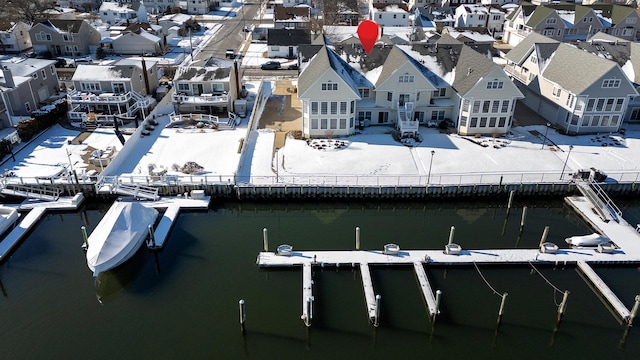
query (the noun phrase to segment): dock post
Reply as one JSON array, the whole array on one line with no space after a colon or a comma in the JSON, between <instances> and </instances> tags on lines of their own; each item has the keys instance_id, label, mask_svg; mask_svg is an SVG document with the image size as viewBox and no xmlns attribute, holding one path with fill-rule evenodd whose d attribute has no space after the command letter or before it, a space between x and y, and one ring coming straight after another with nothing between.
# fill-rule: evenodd
<instances>
[{"instance_id":1,"label":"dock post","mask_svg":"<svg viewBox=\"0 0 640 360\"><path fill-rule=\"evenodd\" d=\"M435 325L436 318L440 311L439 310L440 303L441 299L441 295L442 293L440 289L436 290L435 310L435 311L432 317L432 323L434 323Z\"/></svg>"},{"instance_id":2,"label":"dock post","mask_svg":"<svg viewBox=\"0 0 640 360\"><path fill-rule=\"evenodd\" d=\"M560 323L564 314L564 312L566 308L567 300L569 293L569 291L565 291L563 297L563 298L558 308L558 315L557 322Z\"/></svg>"},{"instance_id":3,"label":"dock post","mask_svg":"<svg viewBox=\"0 0 640 360\"><path fill-rule=\"evenodd\" d=\"M453 242L455 227L456 226L451 226L450 231L448 243L448 245L451 245Z\"/></svg>"},{"instance_id":4,"label":"dock post","mask_svg":"<svg viewBox=\"0 0 640 360\"><path fill-rule=\"evenodd\" d=\"M498 325L500 325L501 321L504 311L504 307L507 295L509 294L505 292L506 293L503 293L501 302L498 315L497 324Z\"/></svg>"},{"instance_id":5,"label":"dock post","mask_svg":"<svg viewBox=\"0 0 640 360\"><path fill-rule=\"evenodd\" d=\"M635 302L630 314L628 322L628 325L631 326L635 317L636 317L637 312L640 305L640 295L636 295L635 300Z\"/></svg>"},{"instance_id":6,"label":"dock post","mask_svg":"<svg viewBox=\"0 0 640 360\"><path fill-rule=\"evenodd\" d=\"M549 229L550 228L549 226L545 226L539 245L539 247L543 245L542 244L546 242L546 239L548 235Z\"/></svg>"},{"instance_id":7,"label":"dock post","mask_svg":"<svg viewBox=\"0 0 640 360\"><path fill-rule=\"evenodd\" d=\"M355 230L355 232L356 250L360 250L360 227L356 227Z\"/></svg>"},{"instance_id":8,"label":"dock post","mask_svg":"<svg viewBox=\"0 0 640 360\"><path fill-rule=\"evenodd\" d=\"M264 252L268 252L268 240L267 227L263 228L263 240Z\"/></svg>"},{"instance_id":9,"label":"dock post","mask_svg":"<svg viewBox=\"0 0 640 360\"><path fill-rule=\"evenodd\" d=\"M374 324L374 326L377 327L379 326L380 307L381 299L381 295L377 294L375 298L376 302L375 301L376 306Z\"/></svg>"},{"instance_id":10,"label":"dock post","mask_svg":"<svg viewBox=\"0 0 640 360\"><path fill-rule=\"evenodd\" d=\"M510 190L510 191L507 208L506 217L508 217L512 206L513 199L515 192L515 190Z\"/></svg>"},{"instance_id":11,"label":"dock post","mask_svg":"<svg viewBox=\"0 0 640 360\"><path fill-rule=\"evenodd\" d=\"M151 246L154 250L156 248L155 237L154 238L153 228L151 224L149 224L148 227L149 235L151 242Z\"/></svg>"},{"instance_id":12,"label":"dock post","mask_svg":"<svg viewBox=\"0 0 640 360\"><path fill-rule=\"evenodd\" d=\"M239 314L240 318L239 319L241 327L241 331L244 335L245 331L246 313L245 305L245 302L242 298L240 301L239 299Z\"/></svg>"},{"instance_id":13,"label":"dock post","mask_svg":"<svg viewBox=\"0 0 640 360\"><path fill-rule=\"evenodd\" d=\"M526 215L527 211L527 207L525 206L524 205L523 210L520 225L520 230L518 231L522 232L524 228L525 224Z\"/></svg>"},{"instance_id":14,"label":"dock post","mask_svg":"<svg viewBox=\"0 0 640 360\"><path fill-rule=\"evenodd\" d=\"M86 226L82 225L81 228L81 230L83 238L83 247L84 249L88 249L89 245L88 243L88 239L87 235Z\"/></svg>"}]
</instances>

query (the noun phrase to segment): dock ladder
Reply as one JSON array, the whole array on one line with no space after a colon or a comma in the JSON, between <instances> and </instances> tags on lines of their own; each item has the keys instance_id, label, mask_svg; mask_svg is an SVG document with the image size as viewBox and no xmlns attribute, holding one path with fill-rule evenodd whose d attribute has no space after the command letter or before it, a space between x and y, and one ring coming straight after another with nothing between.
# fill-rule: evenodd
<instances>
[{"instance_id":1,"label":"dock ladder","mask_svg":"<svg viewBox=\"0 0 640 360\"><path fill-rule=\"evenodd\" d=\"M593 205L594 209L598 215L603 221L607 222L611 220L619 221L619 219L622 215L621 211L606 193L593 179L583 180L577 179L575 182L579 190L589 201Z\"/></svg>"}]
</instances>

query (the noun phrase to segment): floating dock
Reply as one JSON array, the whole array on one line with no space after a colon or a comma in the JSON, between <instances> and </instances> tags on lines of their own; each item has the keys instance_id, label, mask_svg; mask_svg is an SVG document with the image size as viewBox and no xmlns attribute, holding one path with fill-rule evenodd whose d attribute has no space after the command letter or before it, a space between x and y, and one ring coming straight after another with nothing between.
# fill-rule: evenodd
<instances>
[{"instance_id":1,"label":"floating dock","mask_svg":"<svg viewBox=\"0 0 640 360\"><path fill-rule=\"evenodd\" d=\"M84 197L82 193L78 193L73 197L62 197L55 201L48 201L44 202L38 201L34 201L29 199L20 204L14 206L20 211L28 211L27 215L25 215L19 223L0 243L0 262L4 260L32 227L40 220L44 213L50 210L76 210L83 201Z\"/></svg>"},{"instance_id":2,"label":"floating dock","mask_svg":"<svg viewBox=\"0 0 640 360\"><path fill-rule=\"evenodd\" d=\"M502 249L462 250L458 253L448 255L443 249L433 250L403 250L393 254L388 254L383 250L317 251L297 251L288 256L283 256L267 251L259 253L257 259L257 265L261 267L285 267L298 266L305 267L306 271L313 266L343 266L360 267L367 312L372 323L377 320L376 298L369 269L369 265L409 265L413 266L431 318L439 312L437 302L424 267L426 265L464 265L487 264L520 265L576 265L622 321L632 323L633 315L607 285L595 272L589 264L640 264L640 234L621 217L615 219L609 218L602 219L594 209L591 201L584 197L569 197L564 200L571 207L598 232L611 240L614 248L611 252L599 252L595 247L577 247L565 249L558 249L554 252L545 252L538 249ZM360 245L356 235L356 248ZM303 302L308 297L303 294ZM308 291L305 282L304 291Z\"/></svg>"}]
</instances>

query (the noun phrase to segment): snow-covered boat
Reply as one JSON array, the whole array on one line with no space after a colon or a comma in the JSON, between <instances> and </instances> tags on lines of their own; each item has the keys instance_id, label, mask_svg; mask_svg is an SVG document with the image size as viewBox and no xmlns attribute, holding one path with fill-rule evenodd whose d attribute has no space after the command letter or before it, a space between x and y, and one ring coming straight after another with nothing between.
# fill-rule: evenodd
<instances>
[{"instance_id":1,"label":"snow-covered boat","mask_svg":"<svg viewBox=\"0 0 640 360\"><path fill-rule=\"evenodd\" d=\"M88 238L88 247L86 255L89 269L93 271L94 276L111 269L125 262L139 249L148 234L148 226L153 225L158 215L158 211L150 207L146 207L136 202L122 201L116 201L111 207Z\"/></svg>"},{"instance_id":2,"label":"snow-covered boat","mask_svg":"<svg viewBox=\"0 0 640 360\"><path fill-rule=\"evenodd\" d=\"M0 206L0 234L2 234L10 227L16 222L19 216L18 212L15 208L4 206Z\"/></svg>"},{"instance_id":3,"label":"snow-covered boat","mask_svg":"<svg viewBox=\"0 0 640 360\"><path fill-rule=\"evenodd\" d=\"M565 240L569 245L578 246L598 246L599 244L606 243L610 242L610 239L606 237L596 233L591 233L593 234L578 236L574 236L566 238Z\"/></svg>"}]
</instances>

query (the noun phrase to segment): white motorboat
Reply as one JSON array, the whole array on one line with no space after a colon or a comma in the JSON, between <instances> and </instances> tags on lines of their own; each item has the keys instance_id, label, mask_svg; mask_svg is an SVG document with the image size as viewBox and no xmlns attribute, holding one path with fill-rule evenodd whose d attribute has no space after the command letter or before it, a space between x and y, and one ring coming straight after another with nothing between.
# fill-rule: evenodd
<instances>
[{"instance_id":1,"label":"white motorboat","mask_svg":"<svg viewBox=\"0 0 640 360\"><path fill-rule=\"evenodd\" d=\"M283 245L279 245L277 248L276 254L282 256L291 256L293 251L293 247L291 245L285 244L281 244Z\"/></svg>"},{"instance_id":2,"label":"white motorboat","mask_svg":"<svg viewBox=\"0 0 640 360\"><path fill-rule=\"evenodd\" d=\"M154 224L158 215L158 211L150 207L146 207L134 201L116 201L90 235L88 239L88 247L86 255L89 269L93 271L94 277L123 263L131 257L140 247L148 234L148 226Z\"/></svg>"},{"instance_id":3,"label":"white motorboat","mask_svg":"<svg viewBox=\"0 0 640 360\"><path fill-rule=\"evenodd\" d=\"M0 206L0 234L2 234L10 227L16 222L19 216L17 209L10 207L4 206Z\"/></svg>"},{"instance_id":4,"label":"white motorboat","mask_svg":"<svg viewBox=\"0 0 640 360\"><path fill-rule=\"evenodd\" d=\"M598 244L606 243L610 242L610 239L606 237L596 233L591 233L593 234L578 236L574 236L566 238L565 240L569 245L576 246L587 246L594 247L600 245Z\"/></svg>"}]
</instances>

